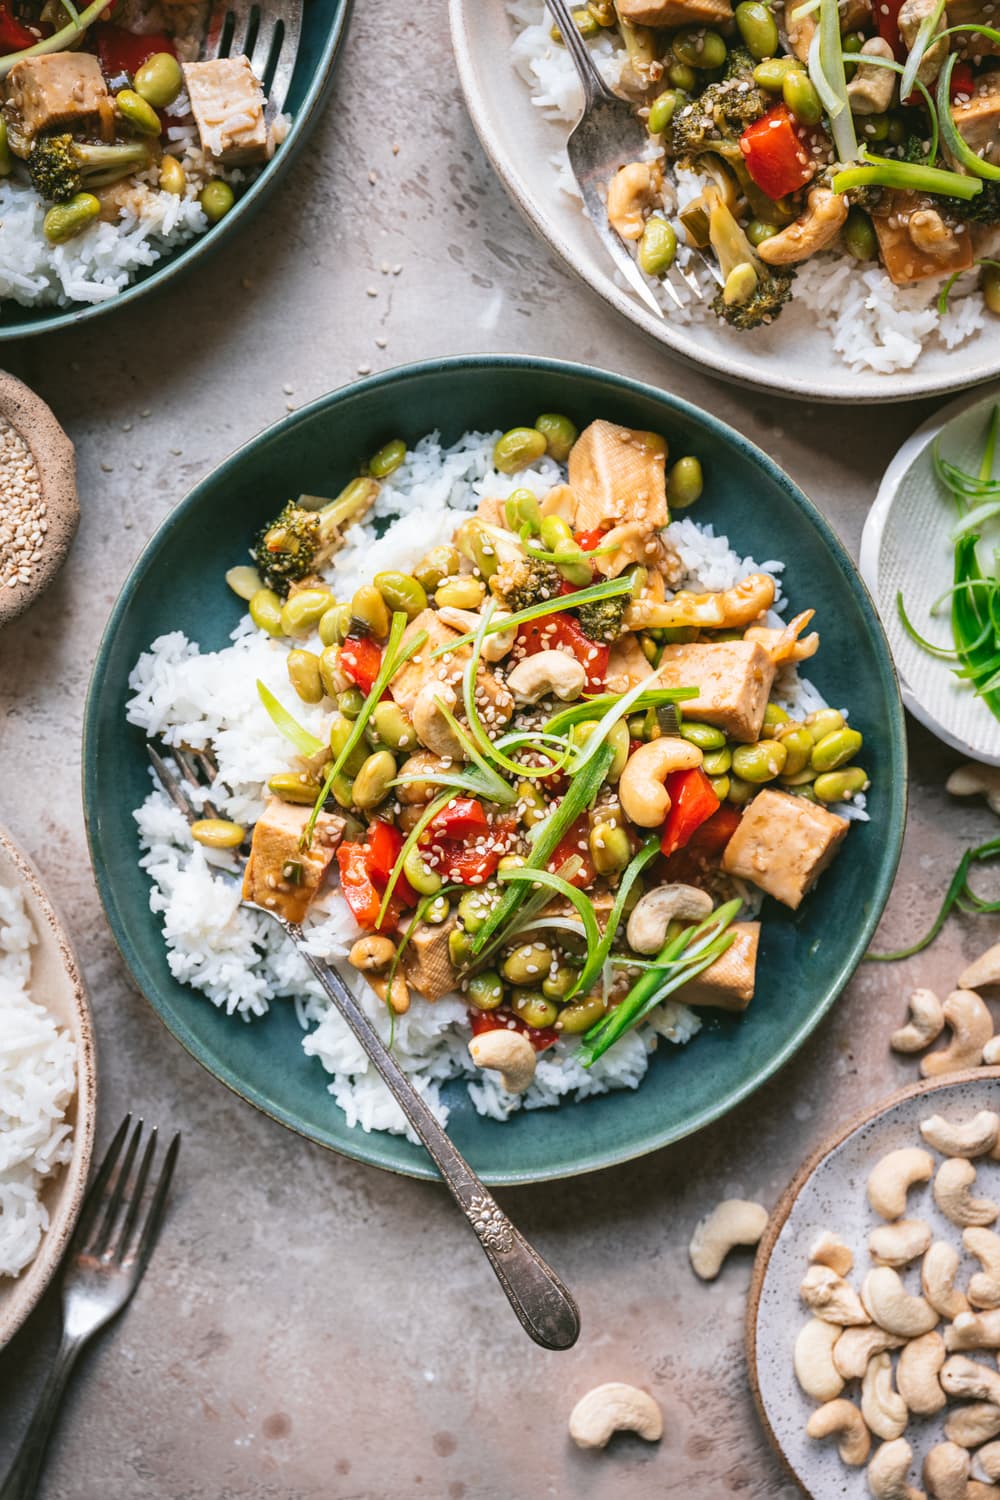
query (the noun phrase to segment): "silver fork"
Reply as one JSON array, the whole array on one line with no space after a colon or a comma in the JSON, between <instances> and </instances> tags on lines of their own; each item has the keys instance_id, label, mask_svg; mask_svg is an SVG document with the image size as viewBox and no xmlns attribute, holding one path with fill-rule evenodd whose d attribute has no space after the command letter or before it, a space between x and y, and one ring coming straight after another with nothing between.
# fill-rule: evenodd
<instances>
[{"instance_id":1,"label":"silver fork","mask_svg":"<svg viewBox=\"0 0 1000 1500\"><path fill-rule=\"evenodd\" d=\"M241 904L276 921L300 954L365 1051L431 1157L474 1233L523 1328L536 1343L550 1349L570 1349L580 1334L579 1314L575 1301L558 1276L516 1228L446 1134L338 973L308 950L301 926L258 904L246 901ZM158 781L180 812L192 823L203 816L178 778L152 744L147 744L147 752ZM216 781L219 772L208 752L177 751L171 747L165 752L176 761L184 781L204 792L207 776Z\"/></svg>"},{"instance_id":2,"label":"silver fork","mask_svg":"<svg viewBox=\"0 0 1000 1500\"><path fill-rule=\"evenodd\" d=\"M653 294L640 269L609 222L606 203L607 186L620 167L641 157L650 139L630 104L608 89L575 22L567 0L547 0L584 89L584 110L566 142L571 167L582 195L587 214L613 261L633 290L658 317L665 317L663 308ZM701 301L703 293L695 277L675 266L672 271L682 278L693 295ZM685 305L667 273L660 282L678 308Z\"/></svg>"},{"instance_id":3,"label":"silver fork","mask_svg":"<svg viewBox=\"0 0 1000 1500\"><path fill-rule=\"evenodd\" d=\"M267 0L266 5L248 0L216 0L210 15L202 55L205 60L246 55L254 73L263 86L267 100L265 117L269 124L282 110L289 91L300 41L302 14L302 0Z\"/></svg>"},{"instance_id":4,"label":"silver fork","mask_svg":"<svg viewBox=\"0 0 1000 1500\"><path fill-rule=\"evenodd\" d=\"M158 1236L181 1140L176 1133L168 1146L158 1178L145 1199L157 1143L157 1129L152 1127L138 1169L134 1170L144 1126L141 1120L135 1126L120 1164L132 1117L128 1114L120 1125L90 1189L66 1257L62 1277L63 1330L59 1349L14 1463L0 1489L0 1500L29 1500L35 1493L49 1436L69 1376L81 1350L91 1337L127 1305L144 1273Z\"/></svg>"}]
</instances>

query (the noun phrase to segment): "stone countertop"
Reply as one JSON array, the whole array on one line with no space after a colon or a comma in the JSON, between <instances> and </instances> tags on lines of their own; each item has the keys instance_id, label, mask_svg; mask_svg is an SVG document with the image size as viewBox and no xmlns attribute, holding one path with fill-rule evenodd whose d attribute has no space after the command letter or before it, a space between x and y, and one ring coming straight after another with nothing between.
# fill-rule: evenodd
<instances>
[{"instance_id":1,"label":"stone countertop","mask_svg":"<svg viewBox=\"0 0 1000 1500\"><path fill-rule=\"evenodd\" d=\"M987 923L955 920L922 960L864 968L794 1062L735 1112L691 1140L611 1172L501 1195L522 1227L561 1272L580 1300L585 1332L573 1352L547 1355L526 1341L443 1190L344 1161L283 1131L213 1082L175 1043L127 981L101 912L88 861L80 803L80 727L89 673L106 615L141 546L170 509L223 455L292 408L365 372L436 354L501 350L576 358L658 383L715 412L769 451L825 510L854 554L879 475L900 441L929 413L928 403L850 410L808 406L722 384L670 360L608 312L532 239L494 180L469 124L452 74L444 0L422 8L388 0L355 13L331 101L311 143L258 220L164 296L75 331L4 349L4 361L49 400L77 444L84 519L68 565L46 597L0 638L1 815L40 867L73 928L95 1009L101 1064L100 1148L127 1109L185 1134L170 1216L151 1269L127 1314L84 1355L65 1404L39 1494L51 1500L539 1500L546 1496L625 1500L667 1495L791 1499L796 1494L759 1433L743 1364L742 1322L750 1259L737 1257L711 1287L694 1281L685 1252L693 1223L721 1197L741 1194L773 1203L804 1155L844 1118L916 1076L885 1044L915 982L949 988L965 956L985 945ZM880 937L895 947L928 923L962 847L998 831L985 806L952 803L942 786L955 758L911 724L911 812L901 870ZM626 1439L602 1456L577 1453L566 1438L567 1412L584 1389L611 1378L647 1385L665 1409L665 1439L654 1448ZM53 1349L57 1313L52 1295L0 1359L0 1473L12 1454Z\"/></svg>"}]
</instances>

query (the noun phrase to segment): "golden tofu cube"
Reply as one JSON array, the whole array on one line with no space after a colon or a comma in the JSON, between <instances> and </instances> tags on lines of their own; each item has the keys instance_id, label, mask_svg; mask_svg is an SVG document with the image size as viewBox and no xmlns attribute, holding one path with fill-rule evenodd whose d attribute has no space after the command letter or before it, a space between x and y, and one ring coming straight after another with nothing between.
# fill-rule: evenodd
<instances>
[{"instance_id":1,"label":"golden tofu cube","mask_svg":"<svg viewBox=\"0 0 1000 1500\"><path fill-rule=\"evenodd\" d=\"M345 826L343 818L325 813L319 814L309 849L300 849L299 842L312 809L271 798L253 829L251 852L244 871L243 898L275 912L294 924L302 921L319 892Z\"/></svg>"},{"instance_id":2,"label":"golden tofu cube","mask_svg":"<svg viewBox=\"0 0 1000 1500\"><path fill-rule=\"evenodd\" d=\"M17 118L19 133L29 140L40 132L54 127L79 123L96 114L109 97L98 59L92 54L80 52L59 52L26 59L14 65L7 79L6 101Z\"/></svg>"},{"instance_id":3,"label":"golden tofu cube","mask_svg":"<svg viewBox=\"0 0 1000 1500\"><path fill-rule=\"evenodd\" d=\"M265 101L261 85L253 73L248 58L242 55L232 58L220 58L183 64L183 72L192 110L203 149L220 164L231 166L265 161L272 155L273 146L264 118Z\"/></svg>"},{"instance_id":4,"label":"golden tofu cube","mask_svg":"<svg viewBox=\"0 0 1000 1500\"><path fill-rule=\"evenodd\" d=\"M667 645L662 653L658 686L664 688L693 687L698 689L698 697L681 705L685 717L720 727L731 738L744 743L754 743L759 737L776 668L767 652L756 642L741 640L701 644Z\"/></svg>"},{"instance_id":5,"label":"golden tofu cube","mask_svg":"<svg viewBox=\"0 0 1000 1500\"><path fill-rule=\"evenodd\" d=\"M733 9L727 0L619 0L617 10L622 19L634 25L643 25L653 27L716 26L733 20Z\"/></svg>"},{"instance_id":6,"label":"golden tofu cube","mask_svg":"<svg viewBox=\"0 0 1000 1500\"><path fill-rule=\"evenodd\" d=\"M795 911L806 894L833 859L850 826L847 820L804 798L765 788L749 803L737 829L723 852L722 867L726 873L749 881Z\"/></svg>"},{"instance_id":7,"label":"golden tofu cube","mask_svg":"<svg viewBox=\"0 0 1000 1500\"><path fill-rule=\"evenodd\" d=\"M657 434L627 428L602 420L595 420L580 434L570 453L568 463L568 482L576 501L574 528L579 531L609 528L628 522L640 523L646 532L665 526L668 519L665 483L667 445Z\"/></svg>"},{"instance_id":8,"label":"golden tofu cube","mask_svg":"<svg viewBox=\"0 0 1000 1500\"><path fill-rule=\"evenodd\" d=\"M457 927L457 917L441 924L419 923L414 929L409 942L404 951L403 964L406 977L410 985L427 1000L433 1002L456 990L458 985L458 974L450 959L449 946L450 933Z\"/></svg>"},{"instance_id":9,"label":"golden tofu cube","mask_svg":"<svg viewBox=\"0 0 1000 1500\"><path fill-rule=\"evenodd\" d=\"M722 956L678 991L677 998L684 1004L695 1007L714 1008L736 1013L744 1011L754 996L760 931L760 922L734 922L729 929L735 936L735 940Z\"/></svg>"}]
</instances>

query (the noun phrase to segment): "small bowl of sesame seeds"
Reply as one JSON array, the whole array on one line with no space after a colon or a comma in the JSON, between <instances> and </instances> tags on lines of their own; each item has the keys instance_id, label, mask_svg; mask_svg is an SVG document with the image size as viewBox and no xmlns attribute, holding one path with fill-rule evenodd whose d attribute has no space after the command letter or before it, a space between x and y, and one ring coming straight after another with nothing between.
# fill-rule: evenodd
<instances>
[{"instance_id":1,"label":"small bowl of sesame seeds","mask_svg":"<svg viewBox=\"0 0 1000 1500\"><path fill-rule=\"evenodd\" d=\"M17 378L0 371L0 629L26 610L50 585L65 559L80 521L73 445L46 403Z\"/></svg>"}]
</instances>

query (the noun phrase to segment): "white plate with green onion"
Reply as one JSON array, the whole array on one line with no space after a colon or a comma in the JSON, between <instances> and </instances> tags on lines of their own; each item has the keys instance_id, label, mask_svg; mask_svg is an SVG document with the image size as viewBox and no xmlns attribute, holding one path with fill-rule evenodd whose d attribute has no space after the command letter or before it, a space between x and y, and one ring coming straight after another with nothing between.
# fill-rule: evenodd
<instances>
[{"instance_id":1,"label":"white plate with green onion","mask_svg":"<svg viewBox=\"0 0 1000 1500\"><path fill-rule=\"evenodd\" d=\"M887 469L863 532L859 567L878 607L901 681L904 702L913 715L949 746L986 764L1000 765L1000 440L1000 385L957 401L926 422L902 446Z\"/></svg>"}]
</instances>

